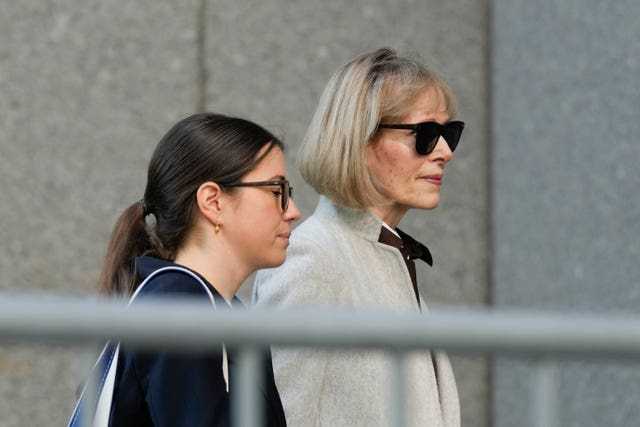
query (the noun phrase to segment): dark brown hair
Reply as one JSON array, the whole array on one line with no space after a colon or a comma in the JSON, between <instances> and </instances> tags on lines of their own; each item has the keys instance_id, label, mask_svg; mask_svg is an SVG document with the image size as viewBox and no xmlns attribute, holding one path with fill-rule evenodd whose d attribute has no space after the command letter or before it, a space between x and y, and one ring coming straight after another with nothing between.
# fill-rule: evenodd
<instances>
[{"instance_id":1,"label":"dark brown hair","mask_svg":"<svg viewBox=\"0 0 640 427\"><path fill-rule=\"evenodd\" d=\"M102 293L128 295L132 294L138 285L135 258L142 255L149 255L171 261L175 258L177 250L183 242L193 223L197 191L201 184L210 181L215 182L228 192L234 191L230 186L239 183L243 176L250 172L274 146L284 149L282 142L265 129L247 120L210 113L202 113L190 116L177 123L160 141L151 158L148 169L147 183L143 200L133 203L121 214L114 227L108 247L99 281L99 289ZM264 146L270 147L261 155L257 156Z\"/></svg>"}]
</instances>

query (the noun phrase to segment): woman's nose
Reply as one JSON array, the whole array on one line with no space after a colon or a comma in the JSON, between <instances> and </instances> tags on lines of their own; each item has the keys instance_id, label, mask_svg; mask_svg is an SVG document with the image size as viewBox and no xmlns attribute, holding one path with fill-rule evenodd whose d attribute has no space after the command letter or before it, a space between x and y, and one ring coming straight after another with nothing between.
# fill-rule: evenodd
<instances>
[{"instance_id":1,"label":"woman's nose","mask_svg":"<svg viewBox=\"0 0 640 427\"><path fill-rule=\"evenodd\" d=\"M299 220L301 216L300 212L292 197L289 201L286 211L284 212L286 221L293 222Z\"/></svg>"},{"instance_id":2,"label":"woman's nose","mask_svg":"<svg viewBox=\"0 0 640 427\"><path fill-rule=\"evenodd\" d=\"M446 162L451 160L453 153L443 136L440 136L432 154L433 155L440 157Z\"/></svg>"}]
</instances>

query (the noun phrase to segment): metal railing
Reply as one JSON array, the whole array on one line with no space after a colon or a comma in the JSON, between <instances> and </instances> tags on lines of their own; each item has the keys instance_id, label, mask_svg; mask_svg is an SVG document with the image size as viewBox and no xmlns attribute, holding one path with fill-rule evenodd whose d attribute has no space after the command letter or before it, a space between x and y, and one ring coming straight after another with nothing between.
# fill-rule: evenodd
<instances>
[{"instance_id":1,"label":"metal railing","mask_svg":"<svg viewBox=\"0 0 640 427\"><path fill-rule=\"evenodd\" d=\"M535 425L554 426L555 413L550 396L554 393L554 364L549 360L571 356L618 358L638 358L640 354L640 319L624 316L613 316L489 310L432 309L427 315L391 312L348 312L337 310L272 311L266 310L225 310L213 311L209 303L183 301L179 302L154 301L127 308L124 303L106 300L52 297L0 296L0 340L97 344L112 340L146 349L174 349L183 351L214 350L223 342L239 352L237 395L232 414L238 425L245 427L260 426L259 411L246 409L259 407L260 399L255 393L261 357L269 345L386 349L394 354L394 374L392 412L394 425L403 426L405 414L401 407L404 387L405 353L415 349L434 348L469 354L516 354L539 357L539 371L534 383Z\"/></svg>"}]
</instances>

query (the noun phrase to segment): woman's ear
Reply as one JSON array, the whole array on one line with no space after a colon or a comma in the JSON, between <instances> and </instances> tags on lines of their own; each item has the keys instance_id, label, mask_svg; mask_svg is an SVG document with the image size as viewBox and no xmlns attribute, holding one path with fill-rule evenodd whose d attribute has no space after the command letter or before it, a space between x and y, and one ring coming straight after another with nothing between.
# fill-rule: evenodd
<instances>
[{"instance_id":1,"label":"woman's ear","mask_svg":"<svg viewBox=\"0 0 640 427\"><path fill-rule=\"evenodd\" d=\"M222 221L222 206L223 204L222 200L224 192L220 186L214 182L204 182L198 189L196 195L197 205L200 213L214 225L220 225Z\"/></svg>"}]
</instances>

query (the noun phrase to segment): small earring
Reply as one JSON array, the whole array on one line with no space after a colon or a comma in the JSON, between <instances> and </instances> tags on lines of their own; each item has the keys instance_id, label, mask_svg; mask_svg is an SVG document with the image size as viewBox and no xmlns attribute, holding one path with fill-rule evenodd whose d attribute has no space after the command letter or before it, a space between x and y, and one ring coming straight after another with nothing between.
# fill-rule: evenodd
<instances>
[{"instance_id":1,"label":"small earring","mask_svg":"<svg viewBox=\"0 0 640 427\"><path fill-rule=\"evenodd\" d=\"M216 223L214 230L216 234L219 232L220 228L221 227L217 224Z\"/></svg>"}]
</instances>

